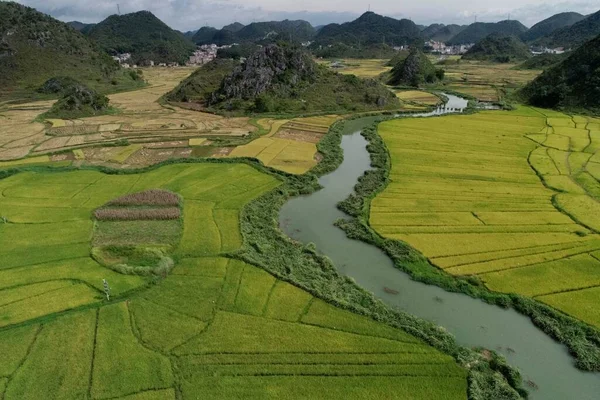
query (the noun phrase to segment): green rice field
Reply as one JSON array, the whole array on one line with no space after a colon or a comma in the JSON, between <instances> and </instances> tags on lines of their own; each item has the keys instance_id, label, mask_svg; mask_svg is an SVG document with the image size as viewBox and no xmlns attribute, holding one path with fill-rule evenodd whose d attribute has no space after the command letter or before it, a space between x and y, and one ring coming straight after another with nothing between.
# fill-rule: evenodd
<instances>
[{"instance_id":1,"label":"green rice field","mask_svg":"<svg viewBox=\"0 0 600 400\"><path fill-rule=\"evenodd\" d=\"M600 126L595 118L579 116L574 117L557 112L520 106L515 111L495 111L466 116L450 116L428 119L404 119L380 123L379 131L389 149L392 167L388 186L371 202L370 223L382 236L406 242L420 251L434 264L452 275L476 276L491 290L530 296L600 328L598 288L600 283Z\"/></svg>"},{"instance_id":2,"label":"green rice field","mask_svg":"<svg viewBox=\"0 0 600 400\"><path fill-rule=\"evenodd\" d=\"M0 181L0 259L0 399L113 399L142 400L175 399L215 399L354 398L467 399L467 371L457 365L455 360L402 331L332 306L254 266L227 256L242 246L243 238L239 223L243 205L278 186L280 181L245 164L225 163L172 164L141 174L112 175L86 170L66 172L22 172ZM182 221L94 221L94 211L117 197L160 188L181 196ZM166 245L176 264L166 277L122 273L102 266L90 254L93 245L116 245L145 243ZM110 302L104 297L103 278L110 284Z\"/></svg>"}]
</instances>

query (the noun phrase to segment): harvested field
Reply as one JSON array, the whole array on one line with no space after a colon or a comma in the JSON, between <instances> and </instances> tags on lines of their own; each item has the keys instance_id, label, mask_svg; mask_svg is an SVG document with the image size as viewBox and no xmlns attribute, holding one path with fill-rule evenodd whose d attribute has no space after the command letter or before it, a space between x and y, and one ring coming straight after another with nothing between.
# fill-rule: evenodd
<instances>
[{"instance_id":1,"label":"harvested field","mask_svg":"<svg viewBox=\"0 0 600 400\"><path fill-rule=\"evenodd\" d=\"M390 60L372 59L343 59L342 63L344 67L335 70L343 74L348 74L355 75L362 78L374 78L385 72L391 70L391 67L384 65Z\"/></svg>"},{"instance_id":2,"label":"harvested field","mask_svg":"<svg viewBox=\"0 0 600 400\"><path fill-rule=\"evenodd\" d=\"M239 224L240 209L252 199L279 185L279 181L244 164L172 164L143 174L109 175L94 171L20 173L0 181L0 209L12 223L0 225L0 327L0 378L4 400L45 398L50 391L59 398L154 400L179 397L183 399L236 397L253 398L297 396L299 387L310 398L365 396L395 397L399 392L413 399L465 399L467 395L467 373L451 358L402 331L334 307L250 264L221 256L243 245ZM104 268L90 257L90 240L99 240L90 219L95 209L109 202L111 210L150 210L161 207L171 209L176 196L152 189L160 188L180 195L184 205L183 232L176 245L177 263L166 279L153 280ZM113 234L135 233L136 242L149 244L169 236L168 221L96 221L111 227ZM111 303L105 301L103 278L110 284ZM123 255L113 249L104 255L117 257ZM136 256L137 247L130 247L130 255Z\"/></svg>"},{"instance_id":3,"label":"harvested field","mask_svg":"<svg viewBox=\"0 0 600 400\"><path fill-rule=\"evenodd\" d=\"M470 116L449 116L427 120L399 120L382 123L378 129L390 152L392 167L388 187L371 202L370 223L383 236L403 241L418 249L436 265L453 275L477 275L492 291L513 292L540 299L576 317L599 326L596 317L590 317L590 305L578 309L566 303L567 295L590 302L590 295L577 293L600 285L600 263L590 255L600 249L600 224L599 216L600 184L587 170L595 172L593 160L597 150L591 147L587 129L581 127L591 121L586 117L573 118L560 113L520 106L515 112L484 112Z\"/></svg>"}]
</instances>

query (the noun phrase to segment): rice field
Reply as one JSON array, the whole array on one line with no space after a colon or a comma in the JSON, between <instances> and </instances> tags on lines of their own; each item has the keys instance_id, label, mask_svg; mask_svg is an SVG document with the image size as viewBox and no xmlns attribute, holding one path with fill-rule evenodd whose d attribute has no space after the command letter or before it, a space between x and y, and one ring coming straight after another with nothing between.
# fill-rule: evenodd
<instances>
[{"instance_id":1,"label":"rice field","mask_svg":"<svg viewBox=\"0 0 600 400\"><path fill-rule=\"evenodd\" d=\"M290 120L277 120L271 121L270 130L268 134L245 145L239 146L229 153L229 157L250 157L259 159L263 164L289 173L298 174L305 173L318 163L318 153L316 145L328 131L330 126L337 120L338 116L322 116L320 117L297 118Z\"/></svg>"},{"instance_id":2,"label":"rice field","mask_svg":"<svg viewBox=\"0 0 600 400\"><path fill-rule=\"evenodd\" d=\"M425 91L415 90L394 90L398 98L405 102L414 103L418 105L424 105L433 106L439 104L442 100L437 96L431 93Z\"/></svg>"},{"instance_id":3,"label":"rice field","mask_svg":"<svg viewBox=\"0 0 600 400\"><path fill-rule=\"evenodd\" d=\"M493 102L501 100L505 93L514 89L522 86L532 80L543 71L535 70L520 70L512 69L516 64L493 64L462 60L457 64L450 64L439 66L445 70L445 86L452 90L469 95L476 98L481 101L489 102Z\"/></svg>"},{"instance_id":4,"label":"rice field","mask_svg":"<svg viewBox=\"0 0 600 400\"><path fill-rule=\"evenodd\" d=\"M0 355L0 396L4 399L114 399L147 400L213 398L350 398L390 398L400 395L413 399L467 399L467 372L452 359L405 332L334 307L252 265L225 256L243 245L239 225L240 209L252 199L280 185L278 180L244 164L172 164L143 174L109 175L87 169L68 172L25 172L0 180L0 211L8 223L0 223ZM114 227L110 233L135 237L137 243L149 243L170 233L164 225L128 225L172 222L151 220L91 222L95 210L109 208L134 209L171 208L182 199L183 230L179 226L172 256L176 265L164 279L158 280L107 269L90 256L91 246L99 236L98 223L124 223L128 226ZM110 284L110 303L105 300L103 278Z\"/></svg>"},{"instance_id":5,"label":"rice field","mask_svg":"<svg viewBox=\"0 0 600 400\"><path fill-rule=\"evenodd\" d=\"M344 68L334 69L343 74L350 74L362 78L375 78L382 74L382 73L390 71L392 67L386 65L389 60L385 59L343 59L341 62Z\"/></svg>"},{"instance_id":6,"label":"rice field","mask_svg":"<svg viewBox=\"0 0 600 400\"><path fill-rule=\"evenodd\" d=\"M450 274L461 276L476 276L489 288L495 291L521 294L535 298L593 325L600 326L600 320L595 309L599 306L596 288L600 286L600 205L600 183L596 177L600 163L594 135L594 119L582 116L572 117L558 112L519 106L515 111L482 112L472 116L447 116L429 120L405 119L380 123L379 132L389 149L392 165L389 185L371 202L370 225L383 236L403 241L421 251L432 263Z\"/></svg>"}]
</instances>

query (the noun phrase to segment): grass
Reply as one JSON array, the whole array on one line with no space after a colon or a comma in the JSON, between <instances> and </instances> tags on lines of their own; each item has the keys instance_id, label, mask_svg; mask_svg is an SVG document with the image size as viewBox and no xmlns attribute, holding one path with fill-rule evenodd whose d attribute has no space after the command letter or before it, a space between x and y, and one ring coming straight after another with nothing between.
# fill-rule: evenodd
<instances>
[{"instance_id":1,"label":"grass","mask_svg":"<svg viewBox=\"0 0 600 400\"><path fill-rule=\"evenodd\" d=\"M173 377L170 363L168 358L144 348L138 341L133 332L130 322L130 316L126 302L101 308L99 313L94 355L94 364L91 393L94 398L108 398L122 396L146 390L167 388L173 385Z\"/></svg>"},{"instance_id":2,"label":"grass","mask_svg":"<svg viewBox=\"0 0 600 400\"><path fill-rule=\"evenodd\" d=\"M42 326L38 333L20 367L14 372L4 394L4 399L37 399L44 398L50 393L57 398L83 398L87 397L94 347L94 336L96 321L96 311L89 310L82 312L74 313Z\"/></svg>"}]
</instances>

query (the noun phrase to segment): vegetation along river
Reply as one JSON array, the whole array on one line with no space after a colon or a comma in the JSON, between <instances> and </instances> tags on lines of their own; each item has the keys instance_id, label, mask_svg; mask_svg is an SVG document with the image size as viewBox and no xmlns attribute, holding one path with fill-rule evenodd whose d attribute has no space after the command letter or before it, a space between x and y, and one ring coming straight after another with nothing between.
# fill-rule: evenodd
<instances>
[{"instance_id":1,"label":"vegetation along river","mask_svg":"<svg viewBox=\"0 0 600 400\"><path fill-rule=\"evenodd\" d=\"M344 160L337 170L320 178L323 189L310 195L292 199L284 205L280 213L280 224L283 231L291 237L303 243L314 243L319 251L330 258L342 274L352 277L360 285L388 304L444 327L455 336L458 343L468 347L482 346L504 355L511 365L520 369L524 379L533 381L539 387L530 390L530 398L548 400L561 399L598 399L600 391L600 374L581 371L575 368L574 363L566 348L536 328L528 318L511 309L504 309L461 294L447 292L440 288L411 280L408 275L394 267L392 260L378 248L359 241L348 239L342 230L334 226L334 221L348 216L336 208L336 204L350 196L357 181L370 167L370 156L366 149L367 142L360 134L361 129L373 122L373 117L348 122L341 144L344 154ZM446 105L431 113L419 115L423 117L459 111L466 107L466 101L451 95L445 95L450 99ZM393 289L397 294L387 293L384 288Z\"/></svg>"}]
</instances>

